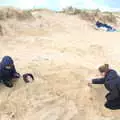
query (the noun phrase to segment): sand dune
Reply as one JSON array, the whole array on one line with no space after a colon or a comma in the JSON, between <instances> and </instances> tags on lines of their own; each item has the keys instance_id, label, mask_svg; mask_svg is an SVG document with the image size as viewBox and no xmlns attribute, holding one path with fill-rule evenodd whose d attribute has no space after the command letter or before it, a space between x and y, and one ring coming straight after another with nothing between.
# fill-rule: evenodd
<instances>
[{"instance_id":1,"label":"sand dune","mask_svg":"<svg viewBox=\"0 0 120 120\"><path fill-rule=\"evenodd\" d=\"M97 72L97 67L104 63L109 63L114 68L120 72L120 49L119 51L120 38L119 33L111 33L95 31L90 23L86 21L82 20L77 16L72 16L61 13L58 13L46 11L38 11L33 13L35 20L29 20L19 21L15 19L10 19L6 21L2 21L0 22L3 26L4 31L7 33L0 37L0 50L1 58L5 55L9 55L14 58L17 70L22 74L28 72L33 73L35 77L35 82L26 85L22 79L16 82L15 86L11 89L7 88L3 85L0 85L0 120L119 120L120 116L119 115L120 111L111 111L104 108L104 103L105 101L104 96L107 91L101 86L93 86L92 88L88 87L87 83L91 78L96 76Z\"/></svg>"}]
</instances>

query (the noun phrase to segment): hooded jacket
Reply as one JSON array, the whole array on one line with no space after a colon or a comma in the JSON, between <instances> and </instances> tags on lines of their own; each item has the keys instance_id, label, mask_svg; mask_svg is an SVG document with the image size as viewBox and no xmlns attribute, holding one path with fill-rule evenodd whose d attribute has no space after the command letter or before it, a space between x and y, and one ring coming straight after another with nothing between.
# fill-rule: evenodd
<instances>
[{"instance_id":1,"label":"hooded jacket","mask_svg":"<svg viewBox=\"0 0 120 120\"><path fill-rule=\"evenodd\" d=\"M110 69L106 74L104 78L97 79L93 79L92 82L94 84L104 84L105 88L109 91L109 94L106 95L107 100L112 100L116 99L120 97L120 77L115 70Z\"/></svg>"},{"instance_id":2,"label":"hooded jacket","mask_svg":"<svg viewBox=\"0 0 120 120\"><path fill-rule=\"evenodd\" d=\"M7 56L5 56L2 60L0 64L0 80L4 80L2 81L7 80L9 80L13 78L13 77L16 72L15 65L14 67L14 62L11 57ZM6 65L7 67L8 65L12 65L11 69L6 69Z\"/></svg>"}]
</instances>

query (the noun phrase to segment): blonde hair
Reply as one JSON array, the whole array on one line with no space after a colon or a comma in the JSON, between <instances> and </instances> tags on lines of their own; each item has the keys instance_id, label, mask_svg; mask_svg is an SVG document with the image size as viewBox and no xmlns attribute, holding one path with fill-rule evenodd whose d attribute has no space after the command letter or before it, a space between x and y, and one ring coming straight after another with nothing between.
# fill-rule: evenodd
<instances>
[{"instance_id":1,"label":"blonde hair","mask_svg":"<svg viewBox=\"0 0 120 120\"><path fill-rule=\"evenodd\" d=\"M105 64L103 65L98 68L98 69L100 73L107 72L109 69L109 64Z\"/></svg>"}]
</instances>

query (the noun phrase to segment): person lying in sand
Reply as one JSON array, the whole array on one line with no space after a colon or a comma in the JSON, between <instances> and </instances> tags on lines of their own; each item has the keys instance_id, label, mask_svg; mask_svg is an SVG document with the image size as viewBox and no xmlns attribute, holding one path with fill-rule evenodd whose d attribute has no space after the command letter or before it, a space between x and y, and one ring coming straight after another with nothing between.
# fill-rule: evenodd
<instances>
[{"instance_id":1,"label":"person lying in sand","mask_svg":"<svg viewBox=\"0 0 120 120\"><path fill-rule=\"evenodd\" d=\"M107 24L105 24L101 22L97 21L96 23L96 27L99 28L101 28L102 27L107 29L107 31L112 31L110 32L114 31L113 32L117 30L111 26Z\"/></svg>"},{"instance_id":2,"label":"person lying in sand","mask_svg":"<svg viewBox=\"0 0 120 120\"><path fill-rule=\"evenodd\" d=\"M12 87L13 87L12 79L16 78L20 78L20 74L16 72L16 71L15 67L14 62L10 56L7 56L3 57L3 58L0 64L0 82L4 84L6 86L11 88Z\"/></svg>"},{"instance_id":3,"label":"person lying in sand","mask_svg":"<svg viewBox=\"0 0 120 120\"><path fill-rule=\"evenodd\" d=\"M107 64L100 66L98 69L101 74L102 78L100 78L92 79L91 83L89 83L89 85L96 84L104 84L105 88L110 92L105 96L107 101L106 100L105 107L107 108L115 110L116 109L120 109L120 77L115 70L111 69L110 69L108 64Z\"/></svg>"}]
</instances>

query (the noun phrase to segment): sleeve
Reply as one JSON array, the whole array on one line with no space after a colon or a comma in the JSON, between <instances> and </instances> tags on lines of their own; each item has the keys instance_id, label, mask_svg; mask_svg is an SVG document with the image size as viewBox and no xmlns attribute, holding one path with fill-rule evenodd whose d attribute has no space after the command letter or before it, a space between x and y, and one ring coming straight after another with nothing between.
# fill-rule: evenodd
<instances>
[{"instance_id":1,"label":"sleeve","mask_svg":"<svg viewBox=\"0 0 120 120\"><path fill-rule=\"evenodd\" d=\"M15 67L14 65L12 72L13 79L14 78L20 78L20 74L18 73L17 72L15 68Z\"/></svg>"},{"instance_id":2,"label":"sleeve","mask_svg":"<svg viewBox=\"0 0 120 120\"><path fill-rule=\"evenodd\" d=\"M15 73L13 76L13 78L20 78L22 76L18 73Z\"/></svg>"},{"instance_id":3,"label":"sleeve","mask_svg":"<svg viewBox=\"0 0 120 120\"><path fill-rule=\"evenodd\" d=\"M15 66L13 66L12 73L13 74L17 73L16 70Z\"/></svg>"},{"instance_id":4,"label":"sleeve","mask_svg":"<svg viewBox=\"0 0 120 120\"><path fill-rule=\"evenodd\" d=\"M92 84L104 84L105 80L104 78L97 78L99 79L94 79L92 80Z\"/></svg>"}]
</instances>

